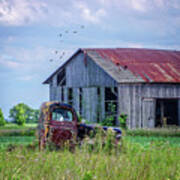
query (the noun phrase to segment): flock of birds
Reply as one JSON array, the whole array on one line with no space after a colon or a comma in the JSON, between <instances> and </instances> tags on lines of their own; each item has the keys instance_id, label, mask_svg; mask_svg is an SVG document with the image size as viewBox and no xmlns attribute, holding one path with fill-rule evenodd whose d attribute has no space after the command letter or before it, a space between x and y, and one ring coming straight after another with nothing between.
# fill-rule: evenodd
<instances>
[{"instance_id":1,"label":"flock of birds","mask_svg":"<svg viewBox=\"0 0 180 180\"><path fill-rule=\"evenodd\" d=\"M59 33L58 36L60 38L60 42L63 42L63 39L62 39L65 33L66 34L71 33L76 34L79 32L76 30L71 31L67 30L66 29L63 33ZM58 50L55 50L54 53L55 55L59 55L59 59L62 59L64 57L65 53L65 51L64 51L61 53L58 52ZM83 29L86 27L83 25L81 25L80 28ZM53 62L55 60L51 58L51 59L48 60L51 62Z\"/></svg>"}]
</instances>

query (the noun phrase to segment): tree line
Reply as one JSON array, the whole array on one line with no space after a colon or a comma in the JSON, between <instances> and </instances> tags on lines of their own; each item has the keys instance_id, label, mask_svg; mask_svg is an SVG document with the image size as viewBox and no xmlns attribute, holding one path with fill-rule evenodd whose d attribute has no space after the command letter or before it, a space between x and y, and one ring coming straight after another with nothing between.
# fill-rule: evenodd
<instances>
[{"instance_id":1,"label":"tree line","mask_svg":"<svg viewBox=\"0 0 180 180\"><path fill-rule=\"evenodd\" d=\"M35 109L34 109L23 103L20 103L16 105L11 108L9 112L9 118L12 120L10 121L19 125L24 125L26 123L36 123L38 122L39 114L39 110ZM5 119L2 111L0 107L0 126L2 126L6 124L7 123Z\"/></svg>"}]
</instances>

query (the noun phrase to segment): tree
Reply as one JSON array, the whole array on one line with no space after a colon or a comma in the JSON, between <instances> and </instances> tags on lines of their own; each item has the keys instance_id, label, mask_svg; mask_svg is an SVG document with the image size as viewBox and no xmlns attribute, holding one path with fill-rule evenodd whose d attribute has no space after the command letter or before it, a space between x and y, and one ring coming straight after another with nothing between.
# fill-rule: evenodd
<instances>
[{"instance_id":1,"label":"tree","mask_svg":"<svg viewBox=\"0 0 180 180\"><path fill-rule=\"evenodd\" d=\"M3 113L0 107L0 126L4 126L6 123L5 119L4 118Z\"/></svg>"},{"instance_id":2,"label":"tree","mask_svg":"<svg viewBox=\"0 0 180 180\"><path fill-rule=\"evenodd\" d=\"M39 114L40 111L36 109L29 108L29 110L28 108L26 112L27 116L26 122L29 123L37 123L38 122Z\"/></svg>"},{"instance_id":3,"label":"tree","mask_svg":"<svg viewBox=\"0 0 180 180\"><path fill-rule=\"evenodd\" d=\"M19 125L24 125L26 121L27 116L26 113L26 105L22 103L21 103L19 104L18 104L11 109L10 110L10 118L12 118L13 122L17 123Z\"/></svg>"},{"instance_id":4,"label":"tree","mask_svg":"<svg viewBox=\"0 0 180 180\"><path fill-rule=\"evenodd\" d=\"M15 123L20 124L18 123L19 119L19 115L25 119L25 122L23 123L37 123L39 115L39 110L33 109L27 105L23 103L21 103L16 105L11 109L10 110L10 116Z\"/></svg>"}]
</instances>

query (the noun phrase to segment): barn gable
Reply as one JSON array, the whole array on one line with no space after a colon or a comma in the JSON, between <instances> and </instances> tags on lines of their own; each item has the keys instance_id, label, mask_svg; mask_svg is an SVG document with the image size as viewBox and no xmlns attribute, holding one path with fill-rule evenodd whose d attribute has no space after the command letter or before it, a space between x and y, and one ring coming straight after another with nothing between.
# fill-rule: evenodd
<instances>
[{"instance_id":1,"label":"barn gable","mask_svg":"<svg viewBox=\"0 0 180 180\"><path fill-rule=\"evenodd\" d=\"M117 84L115 80L110 76L109 76L107 72L103 70L100 66L95 63L93 59L82 52L80 52L67 64L65 68L66 70L66 86L69 87L84 87L103 86L117 86Z\"/></svg>"},{"instance_id":2,"label":"barn gable","mask_svg":"<svg viewBox=\"0 0 180 180\"><path fill-rule=\"evenodd\" d=\"M106 68L99 66L101 65L97 62L90 56L85 53L80 49L51 75L42 83L45 84L53 84L54 87L57 83L57 79L58 75L59 74L64 70L65 70L66 78L66 85L64 86L71 87L81 87L100 86L117 86L117 84L116 80L111 74L106 71ZM111 65L112 67L112 62Z\"/></svg>"}]
</instances>

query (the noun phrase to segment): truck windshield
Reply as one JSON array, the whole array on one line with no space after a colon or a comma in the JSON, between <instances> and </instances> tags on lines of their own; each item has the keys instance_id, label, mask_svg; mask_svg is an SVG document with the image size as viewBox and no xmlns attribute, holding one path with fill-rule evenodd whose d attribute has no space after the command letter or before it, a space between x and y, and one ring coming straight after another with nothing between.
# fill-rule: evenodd
<instances>
[{"instance_id":1,"label":"truck windshield","mask_svg":"<svg viewBox=\"0 0 180 180\"><path fill-rule=\"evenodd\" d=\"M73 116L71 111L67 109L57 108L53 110L52 115L52 120L60 122L65 121L70 121L70 123L73 119Z\"/></svg>"}]
</instances>

